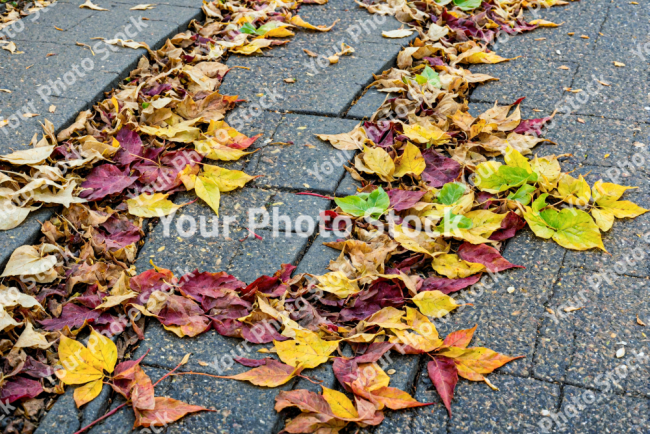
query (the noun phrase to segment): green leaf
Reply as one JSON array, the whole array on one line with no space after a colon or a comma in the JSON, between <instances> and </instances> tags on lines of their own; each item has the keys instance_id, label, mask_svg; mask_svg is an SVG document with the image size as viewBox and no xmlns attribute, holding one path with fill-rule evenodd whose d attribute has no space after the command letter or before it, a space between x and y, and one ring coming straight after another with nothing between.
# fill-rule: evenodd
<instances>
[{"instance_id":1,"label":"green leaf","mask_svg":"<svg viewBox=\"0 0 650 434\"><path fill-rule=\"evenodd\" d=\"M423 85L429 83L435 87L441 88L441 84L439 74L427 65L421 74L416 75L415 79L418 84Z\"/></svg>"},{"instance_id":2,"label":"green leaf","mask_svg":"<svg viewBox=\"0 0 650 434\"><path fill-rule=\"evenodd\" d=\"M484 163L479 164L475 173L476 177L475 184L480 190L492 193L498 193L514 187L518 187L528 182L536 182L538 178L537 173L529 173L525 168L506 166L494 161L489 161Z\"/></svg>"},{"instance_id":3,"label":"green leaf","mask_svg":"<svg viewBox=\"0 0 650 434\"><path fill-rule=\"evenodd\" d=\"M457 215L453 213L450 209L445 209L445 213L442 220L438 226L438 229L443 233L448 233L454 230L459 229L471 229L474 225L471 219L465 216L461 215Z\"/></svg>"},{"instance_id":4,"label":"green leaf","mask_svg":"<svg viewBox=\"0 0 650 434\"><path fill-rule=\"evenodd\" d=\"M535 187L527 184L523 184L515 193L508 195L507 199L517 201L523 204L523 205L527 205L531 202L532 198L532 193L536 191Z\"/></svg>"},{"instance_id":5,"label":"green leaf","mask_svg":"<svg viewBox=\"0 0 650 434\"><path fill-rule=\"evenodd\" d=\"M259 27L256 31L257 34L261 36L265 35L267 32L276 28L280 27L282 23L278 21L269 21L269 22Z\"/></svg>"},{"instance_id":6,"label":"green leaf","mask_svg":"<svg viewBox=\"0 0 650 434\"><path fill-rule=\"evenodd\" d=\"M371 193L362 193L354 196L350 196L335 199L336 204L341 208L343 212L359 217L369 216L377 220L390 206L390 199L389 197L382 187L379 187Z\"/></svg>"},{"instance_id":7,"label":"green leaf","mask_svg":"<svg viewBox=\"0 0 650 434\"><path fill-rule=\"evenodd\" d=\"M254 26L248 22L247 22L240 28L240 32L248 34L255 35L257 34L257 32Z\"/></svg>"},{"instance_id":8,"label":"green leaf","mask_svg":"<svg viewBox=\"0 0 650 434\"><path fill-rule=\"evenodd\" d=\"M151 104L147 102L143 102L142 104L142 108L145 109L149 107L150 105Z\"/></svg>"},{"instance_id":9,"label":"green leaf","mask_svg":"<svg viewBox=\"0 0 650 434\"><path fill-rule=\"evenodd\" d=\"M539 213L533 211L524 213L524 217L535 234L543 238L551 238L564 248L575 250L587 250L593 248L599 248L606 251L602 242L600 230L589 214L581 210L574 208L566 208L559 211L552 208L548 208Z\"/></svg>"},{"instance_id":10,"label":"green leaf","mask_svg":"<svg viewBox=\"0 0 650 434\"><path fill-rule=\"evenodd\" d=\"M537 214L541 210L547 206L546 199L549 196L548 193L545 193L541 195L533 202L532 207L532 208Z\"/></svg>"},{"instance_id":11,"label":"green leaf","mask_svg":"<svg viewBox=\"0 0 650 434\"><path fill-rule=\"evenodd\" d=\"M448 183L443 186L438 196L440 203L447 205L451 205L457 202L464 194L466 190L466 186L460 183L452 182L453 183Z\"/></svg>"},{"instance_id":12,"label":"green leaf","mask_svg":"<svg viewBox=\"0 0 650 434\"><path fill-rule=\"evenodd\" d=\"M483 0L453 0L453 3L457 6L462 10L466 11L471 10L478 8L481 4Z\"/></svg>"}]
</instances>

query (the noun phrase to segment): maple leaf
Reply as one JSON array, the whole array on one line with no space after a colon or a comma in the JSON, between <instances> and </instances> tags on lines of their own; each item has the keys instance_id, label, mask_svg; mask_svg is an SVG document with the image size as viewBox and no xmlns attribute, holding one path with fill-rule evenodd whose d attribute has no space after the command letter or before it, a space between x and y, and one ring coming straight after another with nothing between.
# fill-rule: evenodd
<instances>
[{"instance_id":1,"label":"maple leaf","mask_svg":"<svg viewBox=\"0 0 650 434\"><path fill-rule=\"evenodd\" d=\"M134 176L129 176L128 168L123 171L111 164L105 164L93 168L85 180L81 185L82 188L89 189L80 193L80 197L84 198L90 201L102 200L108 196L121 193L127 188L133 185L138 178Z\"/></svg>"},{"instance_id":2,"label":"maple leaf","mask_svg":"<svg viewBox=\"0 0 650 434\"><path fill-rule=\"evenodd\" d=\"M102 381L105 375L104 371L111 373L114 369L117 358L117 348L111 340L92 329L89 341L88 347L74 340L62 335L59 345L58 354L63 369L55 371L56 376L66 385L84 385L75 389L74 397L77 408L99 396L102 388Z\"/></svg>"},{"instance_id":3,"label":"maple leaf","mask_svg":"<svg viewBox=\"0 0 650 434\"><path fill-rule=\"evenodd\" d=\"M299 375L303 368L300 364L296 367L285 364L273 359L268 359L264 364L249 371L236 375L219 377L244 381L248 381L256 386L271 387L277 387L286 383L296 376Z\"/></svg>"},{"instance_id":4,"label":"maple leaf","mask_svg":"<svg viewBox=\"0 0 650 434\"><path fill-rule=\"evenodd\" d=\"M282 342L275 341L274 344L278 355L283 362L294 367L301 366L306 369L312 369L327 361L331 353L338 348L339 341L326 341L321 339L316 333L306 330L295 330L295 339Z\"/></svg>"}]
</instances>

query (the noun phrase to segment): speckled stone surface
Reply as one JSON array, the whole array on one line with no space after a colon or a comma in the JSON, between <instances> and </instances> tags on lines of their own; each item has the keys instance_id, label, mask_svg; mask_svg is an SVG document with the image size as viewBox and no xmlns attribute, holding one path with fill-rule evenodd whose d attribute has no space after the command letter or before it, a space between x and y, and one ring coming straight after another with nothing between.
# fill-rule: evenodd
<instances>
[{"instance_id":1,"label":"speckled stone surface","mask_svg":"<svg viewBox=\"0 0 650 434\"><path fill-rule=\"evenodd\" d=\"M300 273L323 274L327 272L330 261L335 259L340 255L340 251L326 246L323 243L336 240L336 237L332 235L330 231L321 231L317 237L311 243L297 268L296 272Z\"/></svg>"},{"instance_id":2,"label":"speckled stone surface","mask_svg":"<svg viewBox=\"0 0 650 434\"><path fill-rule=\"evenodd\" d=\"M522 105L530 108L554 110L565 96L564 87L571 87L572 77L578 67L578 63L546 60L530 57L523 57L512 61L491 65L475 65L470 68L471 72L487 74L499 78L499 81L491 81L475 89L471 96L471 101L492 102L497 100L502 104L511 104L519 98L526 97ZM556 69L565 64L570 70Z\"/></svg>"},{"instance_id":3,"label":"speckled stone surface","mask_svg":"<svg viewBox=\"0 0 650 434\"><path fill-rule=\"evenodd\" d=\"M335 193L336 197L343 197L351 195L355 195L358 191L358 189L362 187L361 182L354 180L350 174L346 170L346 172ZM348 167L352 167L352 163L349 164Z\"/></svg>"},{"instance_id":4,"label":"speckled stone surface","mask_svg":"<svg viewBox=\"0 0 650 434\"><path fill-rule=\"evenodd\" d=\"M317 138L314 134L337 134L351 131L356 125L357 121L317 116L288 114L284 117L273 137L274 142L294 143L290 145L266 146L256 154L257 165L252 172L265 175L256 180L256 185L263 187L270 187L305 190L305 189L332 195L345 171L343 165L347 164L348 155L353 155L351 151L333 151L330 144Z\"/></svg>"},{"instance_id":5,"label":"speckled stone surface","mask_svg":"<svg viewBox=\"0 0 650 434\"><path fill-rule=\"evenodd\" d=\"M351 107L347 112L346 117L354 119L361 119L366 120L370 119L375 112L387 98L390 98L389 94L379 91L374 88L369 88Z\"/></svg>"}]
</instances>

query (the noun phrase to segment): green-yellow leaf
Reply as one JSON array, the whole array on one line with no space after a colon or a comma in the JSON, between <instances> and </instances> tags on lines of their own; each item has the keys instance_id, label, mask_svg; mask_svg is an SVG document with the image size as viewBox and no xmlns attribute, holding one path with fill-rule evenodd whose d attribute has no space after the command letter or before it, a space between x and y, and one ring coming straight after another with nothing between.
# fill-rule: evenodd
<instances>
[{"instance_id":1,"label":"green-yellow leaf","mask_svg":"<svg viewBox=\"0 0 650 434\"><path fill-rule=\"evenodd\" d=\"M197 176L195 180L195 191L198 197L202 199L213 209L217 216L219 215L220 195L220 191L219 187L215 182L210 179L201 176Z\"/></svg>"},{"instance_id":2,"label":"green-yellow leaf","mask_svg":"<svg viewBox=\"0 0 650 434\"><path fill-rule=\"evenodd\" d=\"M454 310L459 306L453 298L437 290L435 291L425 291L418 294L413 298L413 302L417 305L421 312L423 314L429 317L433 317L440 318L446 315L450 312Z\"/></svg>"},{"instance_id":3,"label":"green-yellow leaf","mask_svg":"<svg viewBox=\"0 0 650 434\"><path fill-rule=\"evenodd\" d=\"M168 194L158 193L151 195L144 193L135 198L127 200L128 210L131 215L149 218L165 216L171 214L185 205L175 205L174 203L167 199Z\"/></svg>"},{"instance_id":4,"label":"green-yellow leaf","mask_svg":"<svg viewBox=\"0 0 650 434\"><path fill-rule=\"evenodd\" d=\"M483 271L486 269L483 264L473 263L462 260L455 254L443 254L435 257L433 260L432 267L437 273L445 276L451 279L460 278L464 278Z\"/></svg>"},{"instance_id":5,"label":"green-yellow leaf","mask_svg":"<svg viewBox=\"0 0 650 434\"><path fill-rule=\"evenodd\" d=\"M230 170L216 166L206 164L203 167L203 173L199 175L214 182L218 187L221 192L226 192L234 190L234 189L243 187L248 182L256 178L238 170Z\"/></svg>"}]
</instances>

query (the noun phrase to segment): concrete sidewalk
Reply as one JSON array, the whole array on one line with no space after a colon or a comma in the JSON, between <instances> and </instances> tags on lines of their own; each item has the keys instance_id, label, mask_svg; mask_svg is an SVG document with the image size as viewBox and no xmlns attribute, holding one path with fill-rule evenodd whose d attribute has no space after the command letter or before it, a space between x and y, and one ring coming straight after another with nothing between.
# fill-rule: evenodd
<instances>
[{"instance_id":1,"label":"concrete sidewalk","mask_svg":"<svg viewBox=\"0 0 650 434\"><path fill-rule=\"evenodd\" d=\"M527 356L503 367L489 378L501 390L496 393L483 384L460 381L452 403L454 415L450 420L423 368L427 361L416 357L393 357L391 386L409 391L420 401L437 403L431 407L390 413L374 433L650 433L650 367L634 357L649 350L647 334L636 318L650 325L649 288L650 218L647 214L632 220L620 221L602 238L612 256L595 252L573 252L536 238L527 229L509 242L502 256L526 267L501 273L491 289L476 296L464 291L459 298L474 305L458 311L436 325L442 334L479 324L474 343L502 353ZM261 207L291 215L315 215L333 205L326 199L294 194L303 190L338 196L356 193L355 184L341 165L323 166L324 161L340 161L339 152L313 135L347 132L379 106L385 96L366 88L373 75L390 67L405 40L386 40L380 32L401 27L392 17L366 32L356 30L373 18L350 0L335 0L323 6L303 6L300 15L313 24L330 24L339 17L342 21L329 33L299 33L289 44L257 57L230 56L228 65L250 68L231 70L220 91L250 100L227 117L234 127L240 120L245 134L264 134L256 143L258 153L227 166L263 176L244 189L222 196L221 214L236 218L229 239L167 236L163 224L152 225L136 265L139 273L151 267L149 260L180 275L197 268L202 271L225 270L248 283L262 274L273 274L283 262L298 265L298 272L322 273L338 252L321 245L327 234L315 232L308 237L274 237L268 227L257 231L262 240L251 237L239 243L248 233L246 209ZM540 118L566 106L570 113L556 116L556 125L544 135L559 145L543 145L533 150L540 155L573 153L561 166L584 175L590 184L599 179L639 187L626 196L646 209L650 207L650 181L648 177L649 145L649 65L644 56L629 53L648 42L650 6L600 0L576 2L544 12L542 18L566 24L556 29L541 29L516 37L495 49L504 57L524 56L507 64L478 66L472 70L496 76L501 80L476 89L471 98L473 114L487 110L496 99L505 104L524 96L523 118ZM285 417L272 409L278 389L263 389L241 382L186 376L167 380L160 394L218 410L189 416L165 429L167 433L278 433ZM217 374L211 363L218 363L227 353L247 351L240 340L223 337L212 330L196 338L179 339L152 321L134 358L151 349L144 363L153 379L175 366L188 351L194 353L185 370ZM70 433L121 403L106 389L98 399L78 414L69 390L43 420L38 433ZM92 81L60 99L59 106L80 110L125 74L141 53L120 50L119 71L109 66L101 88ZM338 64L322 68L310 62L303 49L325 54L342 39L356 49L354 56L342 56ZM76 28L101 13L100 22L110 13L79 10L89 14L86 20L66 28L66 42L49 49L46 41L35 45L45 53L55 50L85 50L76 46ZM124 410L90 431L113 434L132 432L132 412ZM173 229L184 215L211 220L215 213L199 201L179 211L170 225ZM329 365L308 372L329 387L337 387ZM180 21L159 21L160 36L152 46L179 29ZM593 86L599 91L584 101L584 94L567 92L564 88L583 89ZM200 5L186 3L168 6L197 15ZM316 389L315 385L300 379L284 387ZM15 40L27 54L30 37ZM146 13L154 26L159 7ZM24 136L25 144L37 130L35 123ZM12 252L9 242L0 237L0 248ZM256 111L265 95L272 105ZM619 360L614 353L624 345L627 354ZM4 97L18 97L23 91L0 96L4 114ZM227 376L247 370L235 364ZM34 92L15 104L39 97ZM41 82L53 74L44 68ZM62 127L77 114L72 109ZM594 83L592 75L611 86ZM27 242L15 235L16 246ZM291 146L274 145L278 142L294 142ZM129 6L116 2L115 9Z\"/></svg>"}]
</instances>

